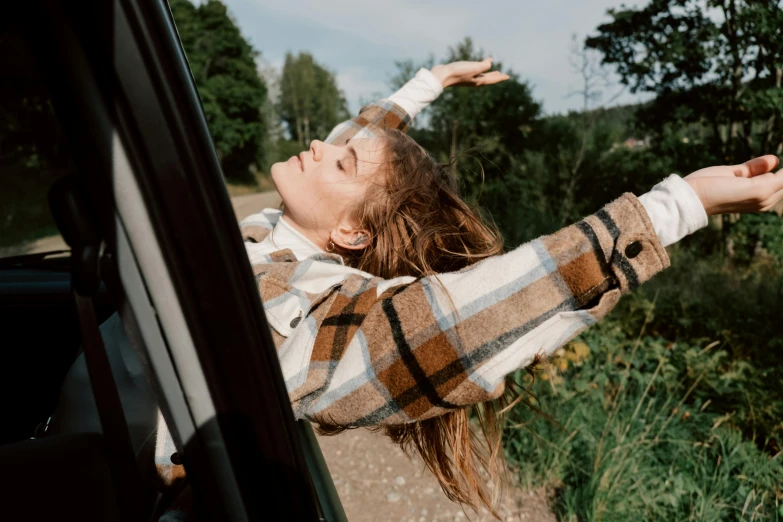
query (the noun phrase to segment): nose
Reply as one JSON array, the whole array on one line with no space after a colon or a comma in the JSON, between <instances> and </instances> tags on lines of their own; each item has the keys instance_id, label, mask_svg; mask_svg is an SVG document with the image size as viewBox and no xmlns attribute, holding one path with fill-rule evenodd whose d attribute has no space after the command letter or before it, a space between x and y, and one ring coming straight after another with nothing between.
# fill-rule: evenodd
<instances>
[{"instance_id":1,"label":"nose","mask_svg":"<svg viewBox=\"0 0 783 522\"><path fill-rule=\"evenodd\" d=\"M323 158L324 146L325 145L322 141L318 140L312 140L310 144L310 148L312 155L314 161L319 161Z\"/></svg>"}]
</instances>

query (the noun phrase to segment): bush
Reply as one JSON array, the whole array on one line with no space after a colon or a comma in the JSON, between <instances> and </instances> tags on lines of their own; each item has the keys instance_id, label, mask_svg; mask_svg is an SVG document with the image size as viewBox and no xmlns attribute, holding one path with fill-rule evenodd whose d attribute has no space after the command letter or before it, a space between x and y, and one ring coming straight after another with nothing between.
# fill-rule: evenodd
<instances>
[{"instance_id":1,"label":"bush","mask_svg":"<svg viewBox=\"0 0 783 522\"><path fill-rule=\"evenodd\" d=\"M537 407L556 416L557 424L532 414L523 406L517 406L516 415L524 420L524 426L510 425L505 431L506 449L509 460L518 464L523 481L530 485L554 484L558 492L555 509L562 520L598 521L657 520L768 520L776 513L783 473L780 454L771 456L749 441L730 422L736 413L721 411L705 393L695 393L699 385L730 376L720 370L727 360L726 352L699 345L675 345L661 337L646 337L635 343L617 327L604 325L587 333L552 362L568 367L561 377L546 369L532 390L538 397ZM585 359L575 355L579 349L590 353Z\"/></svg>"},{"instance_id":2,"label":"bush","mask_svg":"<svg viewBox=\"0 0 783 522\"><path fill-rule=\"evenodd\" d=\"M743 430L745 436L761 445L770 443L772 451L779 451L783 435L783 399L778 399L783 381L783 330L780 325L783 307L783 270L775 263L738 266L728 259L715 255L703 258L684 249L672 251L672 267L623 299L607 319L607 323L619 328L629 337L638 333L650 313L645 332L674 342L701 343L719 342L718 347L726 356L714 377L703 383L697 392L714 393L713 401L726 411L737 412L736 425Z\"/></svg>"},{"instance_id":3,"label":"bush","mask_svg":"<svg viewBox=\"0 0 783 522\"><path fill-rule=\"evenodd\" d=\"M769 520L783 515L781 508L783 473L779 443L783 440L783 396L779 393L783 378L783 338L780 327L783 273L776 262L743 266L719 255L702 257L683 247L671 251L673 266L624 299L605 320L560 351L541 372L531 390L537 399L532 403L553 420L532 414L525 404L517 407L505 434L508 459L518 465L524 483L554 485L558 492L555 509L564 520L627 520L633 517L656 520Z\"/></svg>"}]
</instances>

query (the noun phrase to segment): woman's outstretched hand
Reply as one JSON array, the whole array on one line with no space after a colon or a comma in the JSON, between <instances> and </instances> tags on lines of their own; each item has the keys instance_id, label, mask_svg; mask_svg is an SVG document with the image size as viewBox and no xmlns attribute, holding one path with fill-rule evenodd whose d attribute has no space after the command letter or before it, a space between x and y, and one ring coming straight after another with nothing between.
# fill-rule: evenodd
<instances>
[{"instance_id":1,"label":"woman's outstretched hand","mask_svg":"<svg viewBox=\"0 0 783 522\"><path fill-rule=\"evenodd\" d=\"M482 61L460 61L447 64L434 66L431 71L444 88L455 85L466 86L479 86L495 84L509 79L509 75L496 71L488 72L492 65L492 58L486 58Z\"/></svg>"},{"instance_id":2,"label":"woman's outstretched hand","mask_svg":"<svg viewBox=\"0 0 783 522\"><path fill-rule=\"evenodd\" d=\"M763 212L769 210L783 198L783 170L776 173L771 172L779 163L778 158L772 155L765 155L739 165L710 167L698 170L684 178L698 195L708 215L731 213Z\"/></svg>"}]
</instances>

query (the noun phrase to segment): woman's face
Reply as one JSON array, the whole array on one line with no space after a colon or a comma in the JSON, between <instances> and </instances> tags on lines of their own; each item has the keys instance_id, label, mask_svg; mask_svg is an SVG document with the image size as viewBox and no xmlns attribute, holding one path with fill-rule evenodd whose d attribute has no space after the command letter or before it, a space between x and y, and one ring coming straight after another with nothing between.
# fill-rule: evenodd
<instances>
[{"instance_id":1,"label":"woman's face","mask_svg":"<svg viewBox=\"0 0 783 522\"><path fill-rule=\"evenodd\" d=\"M310 149L292 157L287 161L274 164L271 169L272 179L283 201L285 220L320 247L324 249L330 240L343 246L340 234L348 233L345 237L349 243L357 233L358 223L353 223L351 213L363 199L369 186L383 161L385 140L377 138L351 140L345 145L333 145L314 140L310 145Z\"/></svg>"}]
</instances>

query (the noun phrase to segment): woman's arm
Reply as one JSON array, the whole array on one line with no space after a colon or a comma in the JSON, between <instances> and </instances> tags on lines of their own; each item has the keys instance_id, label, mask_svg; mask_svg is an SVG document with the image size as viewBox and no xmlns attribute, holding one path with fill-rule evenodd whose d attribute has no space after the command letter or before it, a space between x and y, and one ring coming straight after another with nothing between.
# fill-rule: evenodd
<instances>
[{"instance_id":1,"label":"woman's arm","mask_svg":"<svg viewBox=\"0 0 783 522\"><path fill-rule=\"evenodd\" d=\"M783 196L783 185L780 174L770 173L778 164L777 156L767 155L738 165L707 167L682 178L672 175L639 198L647 211L663 246L667 246L707 225L708 215L735 212L764 212L770 210Z\"/></svg>"},{"instance_id":2,"label":"woman's arm","mask_svg":"<svg viewBox=\"0 0 783 522\"><path fill-rule=\"evenodd\" d=\"M296 414L318 422L347 426L404 423L439 415L451 409L496 398L503 392L505 375L528 364L539 354L546 356L608 313L622 296L670 265L669 260L642 205L633 194L626 194L602 210L569 227L526 244L506 254L489 258L458 272L420 279L370 280L353 275L342 284L318 330L307 375L302 384L289 392Z\"/></svg>"},{"instance_id":3,"label":"woman's arm","mask_svg":"<svg viewBox=\"0 0 783 522\"><path fill-rule=\"evenodd\" d=\"M320 322L311 354L311 364L301 385L289 391L296 414L320 423L348 426L404 423L436 416L451 409L496 398L502 394L506 375L529 364L536 355L548 355L606 315L617 303L622 294L631 291L668 266L670 261L646 209L630 192L576 224L523 245L506 254L486 259L458 272L419 279L403 278L387 281L351 276L335 289L324 318ZM703 214L765 211L783 199L783 172L771 173L779 161L773 156L764 156L739 165L704 168L684 178L702 204Z\"/></svg>"},{"instance_id":4,"label":"woman's arm","mask_svg":"<svg viewBox=\"0 0 783 522\"><path fill-rule=\"evenodd\" d=\"M461 61L433 67L432 70L420 69L414 77L390 97L363 107L357 117L338 124L330 133L324 142L338 145L346 143L349 139L377 137L382 134L384 129L392 128L405 132L413 119L442 93L443 89L454 85L473 86L491 85L508 79L508 75L496 71L488 72L492 65L492 59L488 58L480 62Z\"/></svg>"}]
</instances>

